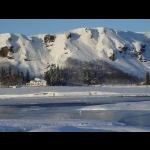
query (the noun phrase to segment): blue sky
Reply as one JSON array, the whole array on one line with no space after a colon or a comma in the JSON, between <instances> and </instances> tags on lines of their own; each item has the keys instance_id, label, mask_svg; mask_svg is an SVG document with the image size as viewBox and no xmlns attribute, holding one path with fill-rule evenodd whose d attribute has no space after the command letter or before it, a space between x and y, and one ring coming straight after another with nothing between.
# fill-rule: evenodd
<instances>
[{"instance_id":1,"label":"blue sky","mask_svg":"<svg viewBox=\"0 0 150 150\"><path fill-rule=\"evenodd\" d=\"M106 27L121 30L126 30L136 32L144 32L149 31L150 33L150 19L0 19L0 34L5 33L9 33L7 32L14 33L19 33L29 36L27 35L32 35L44 33L50 33L52 34L70 30L73 29L84 27L94 28L95 27Z\"/></svg>"}]
</instances>

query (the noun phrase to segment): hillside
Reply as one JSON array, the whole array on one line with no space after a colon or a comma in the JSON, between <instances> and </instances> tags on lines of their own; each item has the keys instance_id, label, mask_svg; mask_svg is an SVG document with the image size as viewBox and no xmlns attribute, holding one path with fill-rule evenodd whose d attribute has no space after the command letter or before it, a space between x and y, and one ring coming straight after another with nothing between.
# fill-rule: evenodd
<instances>
[{"instance_id":1,"label":"hillside","mask_svg":"<svg viewBox=\"0 0 150 150\"><path fill-rule=\"evenodd\" d=\"M20 34L16 34L10 33L0 34L0 66L11 64L17 67L25 73L28 69L32 76L41 77L45 71L47 71L52 63L64 67L65 65L65 61L69 58L77 59L83 61L99 60L103 60L112 65L124 71L124 72L136 75L142 77L144 76L146 72L150 71L150 33L136 33L129 31L123 31L101 27L97 28L81 28L64 32L57 34L51 35L50 33L46 34L40 34L31 36L27 36Z\"/></svg>"}]
</instances>

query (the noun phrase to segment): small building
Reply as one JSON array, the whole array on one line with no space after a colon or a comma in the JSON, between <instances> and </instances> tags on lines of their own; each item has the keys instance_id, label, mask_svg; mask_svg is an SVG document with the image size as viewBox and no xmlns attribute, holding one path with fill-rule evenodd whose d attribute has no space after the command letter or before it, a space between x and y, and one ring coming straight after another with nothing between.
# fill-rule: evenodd
<instances>
[{"instance_id":1,"label":"small building","mask_svg":"<svg viewBox=\"0 0 150 150\"><path fill-rule=\"evenodd\" d=\"M146 83L145 82L141 82L140 85L146 85Z\"/></svg>"},{"instance_id":2,"label":"small building","mask_svg":"<svg viewBox=\"0 0 150 150\"><path fill-rule=\"evenodd\" d=\"M34 78L36 79L32 80L28 83L26 83L26 86L46 86L47 84L48 83L44 80L38 79L40 78Z\"/></svg>"},{"instance_id":3,"label":"small building","mask_svg":"<svg viewBox=\"0 0 150 150\"><path fill-rule=\"evenodd\" d=\"M13 88L13 89L18 87L15 85L12 86L9 86L9 88Z\"/></svg>"}]
</instances>

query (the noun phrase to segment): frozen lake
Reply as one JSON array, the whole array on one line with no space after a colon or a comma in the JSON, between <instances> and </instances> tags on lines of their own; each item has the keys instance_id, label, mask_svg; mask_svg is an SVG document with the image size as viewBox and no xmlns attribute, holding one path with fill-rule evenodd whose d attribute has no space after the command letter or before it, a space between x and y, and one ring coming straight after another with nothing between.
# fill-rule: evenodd
<instances>
[{"instance_id":1,"label":"frozen lake","mask_svg":"<svg viewBox=\"0 0 150 150\"><path fill-rule=\"evenodd\" d=\"M23 98L11 99L1 100L0 103L0 119L32 119L36 120L43 119L54 119L58 120L73 119L88 119L101 120L113 122L117 122L124 123L127 125L150 127L150 111L148 110L123 110L125 109L119 110L94 110L81 111L80 113L79 109L88 106L92 106L108 104L116 104L122 102L136 102L149 101L150 97L82 97L80 98L43 98L45 99L39 98Z\"/></svg>"},{"instance_id":2,"label":"frozen lake","mask_svg":"<svg viewBox=\"0 0 150 150\"><path fill-rule=\"evenodd\" d=\"M23 87L14 89L6 88L0 89L0 132L15 131L19 132L20 131L31 132L29 131L39 132L43 131L45 132L49 131L50 132L56 131L57 132L71 131L75 132L82 131L92 132L121 131L129 132L138 131L146 131L150 132L150 86L90 86L84 87Z\"/></svg>"}]
</instances>

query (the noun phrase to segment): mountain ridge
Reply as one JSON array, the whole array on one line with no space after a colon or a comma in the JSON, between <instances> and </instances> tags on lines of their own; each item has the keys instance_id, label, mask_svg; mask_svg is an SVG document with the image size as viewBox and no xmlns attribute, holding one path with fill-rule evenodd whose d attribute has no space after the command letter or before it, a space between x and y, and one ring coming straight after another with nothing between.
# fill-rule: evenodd
<instances>
[{"instance_id":1,"label":"mountain ridge","mask_svg":"<svg viewBox=\"0 0 150 150\"><path fill-rule=\"evenodd\" d=\"M140 32L124 31L102 27L93 28L89 28L85 27L71 30L55 34L41 34L26 36L22 34L16 33L6 33L0 34L0 67L4 63L8 63L18 67L25 74L28 69L32 76L41 77L48 68L49 64L55 64L64 67L65 65L65 61L69 58L75 59L83 61L90 61L98 59L103 60L120 69L127 73L132 74L139 76L144 76L146 72L150 72L150 32Z\"/></svg>"}]
</instances>

